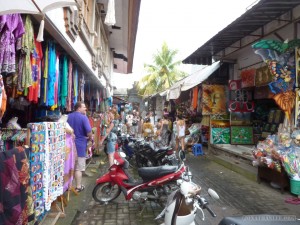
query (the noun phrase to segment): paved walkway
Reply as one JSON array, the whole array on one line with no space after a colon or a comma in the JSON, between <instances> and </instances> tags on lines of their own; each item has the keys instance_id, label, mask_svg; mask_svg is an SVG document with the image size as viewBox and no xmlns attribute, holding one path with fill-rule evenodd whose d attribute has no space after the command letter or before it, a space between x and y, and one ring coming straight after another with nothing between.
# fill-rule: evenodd
<instances>
[{"instance_id":1,"label":"paved walkway","mask_svg":"<svg viewBox=\"0 0 300 225\"><path fill-rule=\"evenodd\" d=\"M258 184L210 160L209 156L201 156L195 157L188 154L186 164L188 165L193 174L193 180L202 186L202 194L206 194L208 188L214 189L220 196L220 200L216 201L208 197L211 207L217 214L217 218L212 218L208 212L204 212L206 216L205 221L201 221L201 212L197 213L196 220L196 224L203 225L217 225L224 216L259 214L274 214L295 215L300 219L300 205L295 205L284 203L285 198L292 196L287 190L283 195L278 189L272 188L269 184L265 183ZM147 202L144 204L139 204L133 201L126 201L122 195L113 202L107 205L100 205L93 200L91 194L94 187L97 176L104 173L107 169L107 164L101 165L98 160L97 164L90 165L88 172L92 177L84 177L84 181L86 185L86 189L78 196L71 194L71 199L66 209L66 218L60 218L56 224L61 225L141 225L160 224L153 220L160 212L162 208L156 204ZM96 168L99 172L98 175L94 172ZM145 206L143 212L140 211Z\"/></svg>"}]
</instances>

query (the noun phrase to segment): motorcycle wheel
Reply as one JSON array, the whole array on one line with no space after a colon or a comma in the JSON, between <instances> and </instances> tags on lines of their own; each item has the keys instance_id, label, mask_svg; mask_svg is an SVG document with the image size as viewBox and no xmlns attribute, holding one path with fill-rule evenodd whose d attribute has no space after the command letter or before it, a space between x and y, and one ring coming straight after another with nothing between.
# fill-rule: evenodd
<instances>
[{"instance_id":1,"label":"motorcycle wheel","mask_svg":"<svg viewBox=\"0 0 300 225\"><path fill-rule=\"evenodd\" d=\"M95 186L93 191L92 194L93 197L96 202L105 203L109 202L115 199L120 195L121 191L120 187L119 186L115 184L114 186L109 182L105 182L107 183L100 183Z\"/></svg>"}]
</instances>

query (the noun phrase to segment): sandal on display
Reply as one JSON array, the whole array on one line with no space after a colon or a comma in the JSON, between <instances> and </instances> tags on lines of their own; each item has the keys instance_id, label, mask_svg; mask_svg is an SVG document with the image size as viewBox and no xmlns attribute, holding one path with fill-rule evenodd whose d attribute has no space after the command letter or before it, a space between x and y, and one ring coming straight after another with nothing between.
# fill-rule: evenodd
<instances>
[{"instance_id":1,"label":"sandal on display","mask_svg":"<svg viewBox=\"0 0 300 225\"><path fill-rule=\"evenodd\" d=\"M75 187L77 188L74 189L78 192L80 192L84 190L85 188L84 184L83 186L82 184L80 188Z\"/></svg>"},{"instance_id":2,"label":"sandal on display","mask_svg":"<svg viewBox=\"0 0 300 225\"><path fill-rule=\"evenodd\" d=\"M296 205L300 204L300 198L294 197L293 198L289 198L285 199L285 202L288 203Z\"/></svg>"}]
</instances>

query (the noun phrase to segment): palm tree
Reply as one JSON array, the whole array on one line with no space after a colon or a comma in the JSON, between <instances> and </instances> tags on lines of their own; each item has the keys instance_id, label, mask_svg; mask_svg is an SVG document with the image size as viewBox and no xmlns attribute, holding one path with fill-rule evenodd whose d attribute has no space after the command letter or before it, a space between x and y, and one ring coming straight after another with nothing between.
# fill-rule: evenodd
<instances>
[{"instance_id":1,"label":"palm tree","mask_svg":"<svg viewBox=\"0 0 300 225\"><path fill-rule=\"evenodd\" d=\"M145 76L138 82L139 92L142 96L147 96L159 92L163 91L167 89L173 85L176 81L186 76L185 72L179 70L178 67L181 63L181 61L174 62L175 57L179 50L173 50L169 49L166 43L164 42L160 51L153 55L154 65L148 64L144 64L144 68L148 75Z\"/></svg>"}]
</instances>

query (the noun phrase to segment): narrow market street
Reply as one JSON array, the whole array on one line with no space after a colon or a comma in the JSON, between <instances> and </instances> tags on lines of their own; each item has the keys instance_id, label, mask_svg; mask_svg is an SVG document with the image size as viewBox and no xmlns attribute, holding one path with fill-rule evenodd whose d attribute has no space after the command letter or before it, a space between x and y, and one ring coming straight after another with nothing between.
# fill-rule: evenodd
<instances>
[{"instance_id":1,"label":"narrow market street","mask_svg":"<svg viewBox=\"0 0 300 225\"><path fill-rule=\"evenodd\" d=\"M294 205L283 202L286 198L292 196L287 189L282 195L280 190L272 188L268 183L264 182L259 184L244 177L212 161L209 155L195 157L188 153L186 162L193 174L193 181L202 186L202 194L207 193L208 188L214 189L220 196L220 200L213 200L209 197L206 198L217 215L217 218L212 218L206 210L205 215L205 221L201 221L201 213L198 211L196 218L196 223L200 225L217 225L222 218L226 216L239 215L262 214L271 214L294 215L300 218L300 205ZM76 197L73 193L71 193L70 200L67 207L65 207L66 217L58 219L57 225L99 225L103 224L108 225L118 224L131 225L141 225L159 224L163 221L154 221L154 218L161 212L162 208L154 203L139 204L133 201L127 202L122 194L112 203L105 205L101 205L95 202L92 198L92 191L98 174L94 171L99 169L99 175L103 174L107 169L107 163L103 164L103 156L101 165L98 159L96 164L90 164L87 172L91 177L84 176L84 181L87 188ZM142 213L141 212L143 205L145 207Z\"/></svg>"}]
</instances>

